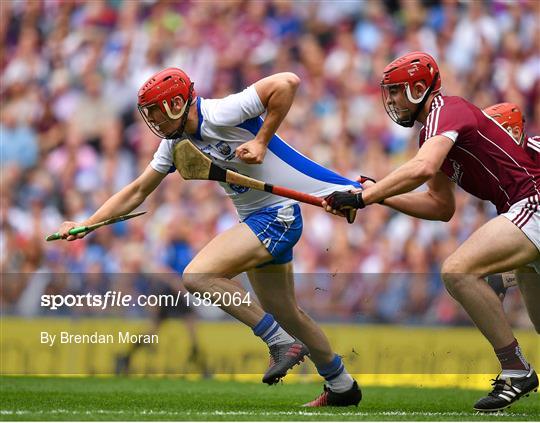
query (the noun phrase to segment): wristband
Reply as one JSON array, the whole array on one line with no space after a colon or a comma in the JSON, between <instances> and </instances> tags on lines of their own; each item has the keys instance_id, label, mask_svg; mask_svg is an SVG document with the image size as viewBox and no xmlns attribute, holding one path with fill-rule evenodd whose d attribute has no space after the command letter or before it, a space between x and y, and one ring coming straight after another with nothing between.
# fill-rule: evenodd
<instances>
[{"instance_id":1,"label":"wristband","mask_svg":"<svg viewBox=\"0 0 540 423\"><path fill-rule=\"evenodd\" d=\"M358 209L362 209L366 207L364 200L363 201L362 191L356 194L356 203L355 208Z\"/></svg>"},{"instance_id":2,"label":"wristband","mask_svg":"<svg viewBox=\"0 0 540 423\"><path fill-rule=\"evenodd\" d=\"M360 182L362 184L367 181L369 181L374 183L378 182L375 179L368 176L362 175L361 174L357 182ZM380 201L379 200L378 204L384 205L384 199ZM365 208L365 203L364 206ZM363 202L363 199L362 200Z\"/></svg>"}]
</instances>

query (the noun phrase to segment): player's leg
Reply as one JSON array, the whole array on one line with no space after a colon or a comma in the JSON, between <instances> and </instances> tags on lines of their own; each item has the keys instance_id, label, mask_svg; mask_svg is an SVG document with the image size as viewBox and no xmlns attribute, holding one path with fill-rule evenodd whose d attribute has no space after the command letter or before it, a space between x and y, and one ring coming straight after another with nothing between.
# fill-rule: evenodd
<instances>
[{"instance_id":1,"label":"player's leg","mask_svg":"<svg viewBox=\"0 0 540 423\"><path fill-rule=\"evenodd\" d=\"M267 308L264 301L264 297L261 296L256 284L256 280L253 275L253 269L248 272L250 282L254 289L256 295L266 313L265 318L267 322L265 326L253 330L257 336L257 331L266 330L270 330L272 325L278 324L291 335L295 337L294 343L274 345L270 347L270 363L268 368L263 377L262 382L271 385L276 384L286 375L287 371L304 360L304 359L310 352L304 341L299 339L298 334L291 333L291 327L287 328L283 325L288 321L281 319L280 311L271 308ZM277 298L284 294L278 290L271 290ZM281 267L281 265L264 266L266 267ZM272 330L268 334L273 337ZM269 286L274 286L273 281ZM281 277L276 274L275 278Z\"/></svg>"},{"instance_id":2,"label":"player's leg","mask_svg":"<svg viewBox=\"0 0 540 423\"><path fill-rule=\"evenodd\" d=\"M213 299L217 300L226 293L244 298L247 293L244 289L230 279L249 269L272 259L272 257L249 228L244 224L238 224L217 236L204 247L194 258L186 268L183 275L183 282L187 290L193 293L209 293L214 295ZM264 312L258 304L254 303L250 305L243 303L237 306L233 305L224 305L220 307L229 314L252 328L263 318Z\"/></svg>"},{"instance_id":3,"label":"player's leg","mask_svg":"<svg viewBox=\"0 0 540 423\"><path fill-rule=\"evenodd\" d=\"M445 261L442 267L442 277L449 293L462 305L476 325L492 345L503 369L501 375L496 381L494 390L491 395L478 401L474 408L483 411L494 411L506 407L526 393L538 386L537 376L523 356L506 317L499 298L483 279L486 275L508 271L530 263L540 257L540 252L533 242L513 223L501 215L482 226ZM508 388L507 380L511 380L513 388ZM511 389L511 393L507 393L507 389ZM512 391L515 387L519 391Z\"/></svg>"},{"instance_id":4,"label":"player's leg","mask_svg":"<svg viewBox=\"0 0 540 423\"><path fill-rule=\"evenodd\" d=\"M316 364L330 362L334 355L331 349L328 339L320 328L297 304L294 288L294 276L292 272L292 261L284 264L275 264L253 269L248 272L249 280L264 310L272 314L289 333L302 340L309 348L311 360Z\"/></svg>"},{"instance_id":5,"label":"player's leg","mask_svg":"<svg viewBox=\"0 0 540 423\"><path fill-rule=\"evenodd\" d=\"M246 298L247 292L236 282L231 278L258 265L272 260L272 256L253 231L247 224L241 223L220 234L201 250L184 271L183 280L185 287L192 293L207 293L223 298L226 293L233 297ZM229 314L252 328L254 334L262 339L270 347L277 345L290 345L296 342L269 314L265 313L261 307L256 301L236 303L234 302L220 301L218 297L212 297L221 304L220 308ZM285 372L298 362L308 351L290 364L287 356L280 359L288 361ZM279 366L283 363L278 360L274 365Z\"/></svg>"},{"instance_id":6,"label":"player's leg","mask_svg":"<svg viewBox=\"0 0 540 423\"><path fill-rule=\"evenodd\" d=\"M482 279L487 274L499 273L522 266L536 259L539 253L535 246L520 229L504 217L497 217L481 227L452 254L444 263L442 267L442 276L446 286L451 295L461 303L480 330L495 348L500 348L510 343L513 339L512 331L505 317L502 306L495 293Z\"/></svg>"},{"instance_id":7,"label":"player's leg","mask_svg":"<svg viewBox=\"0 0 540 423\"><path fill-rule=\"evenodd\" d=\"M252 269L248 274L250 282L263 308L274 316L287 332L296 337L306 344L310 351L310 356L320 374L327 380L328 389L316 400L312 402L311 406L332 405L357 405L361 398L361 392L357 384L345 369L340 356L333 351L327 337L321 329L297 304L294 286L294 278L292 262L269 265L260 268Z\"/></svg>"},{"instance_id":8,"label":"player's leg","mask_svg":"<svg viewBox=\"0 0 540 423\"><path fill-rule=\"evenodd\" d=\"M534 326L537 333L540 334L540 273L531 266L526 266L516 270L517 282L520 290L530 318ZM540 268L540 262L537 267Z\"/></svg>"},{"instance_id":9,"label":"player's leg","mask_svg":"<svg viewBox=\"0 0 540 423\"><path fill-rule=\"evenodd\" d=\"M336 386L345 379L346 375L339 356L333 355L325 336L307 316L299 309L295 299L291 265L283 266L292 261L292 250L302 233L302 219L299 206L295 206L272 208L261 211L249 216L245 222L272 256L272 260L255 270L251 272L251 279L255 284L256 291L262 301L273 310L278 313L278 321L282 318L303 337L307 336L308 341L315 349L315 356L319 356L318 360L325 365L318 369L329 378L336 377ZM281 360L283 356L294 360L303 354L304 348L300 341L296 341L289 349L275 347L271 353L273 360ZM282 370L278 365L272 364L265 375L266 383L273 383L281 377ZM347 387L354 391L355 401L348 399L347 404L337 402L333 405L344 405L357 404L360 399L360 391L354 382ZM254 277L269 273L270 268L276 273L269 275L270 280ZM282 299L281 307L275 302L270 303L269 298ZM273 315L267 312L266 319L274 321ZM342 399L345 395L333 393Z\"/></svg>"},{"instance_id":10,"label":"player's leg","mask_svg":"<svg viewBox=\"0 0 540 423\"><path fill-rule=\"evenodd\" d=\"M497 295L501 301L504 301L504 298L508 289L509 288L517 285L517 281L515 272L513 270L512 272L508 272L490 275L486 279L488 284L493 290Z\"/></svg>"}]
</instances>

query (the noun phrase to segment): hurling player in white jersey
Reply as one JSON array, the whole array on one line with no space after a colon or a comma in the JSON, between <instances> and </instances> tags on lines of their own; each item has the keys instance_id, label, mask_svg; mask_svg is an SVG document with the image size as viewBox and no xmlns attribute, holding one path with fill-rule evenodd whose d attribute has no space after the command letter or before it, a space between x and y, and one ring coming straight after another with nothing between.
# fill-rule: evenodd
<instances>
[{"instance_id":1,"label":"hurling player in white jersey","mask_svg":"<svg viewBox=\"0 0 540 423\"><path fill-rule=\"evenodd\" d=\"M138 91L138 107L146 123L162 140L150 164L137 179L107 200L90 218L83 222L64 222L58 231L69 241L82 237L69 235L67 231L76 226L90 224L128 213L138 207L169 173L174 172L173 147L179 139L187 137L217 164L263 181L319 196L324 196L336 190L347 190L360 185L313 162L292 148L275 134L292 103L300 80L294 73L279 73L260 80L241 92L221 99L204 99L196 96L193 83L181 69L168 68L153 75ZM190 292L207 293L220 295L240 293L242 299L247 292L230 279L245 271L260 303L242 304L238 306L220 306L223 310L250 327L268 345L270 352L270 365L262 381L272 385L286 375L287 371L309 354L319 373L326 381L323 400L311 401L307 406L338 406L357 405L361 399L361 392L356 382L345 369L340 356L333 351L326 336L316 324L297 304L294 291L292 251L302 232L302 219L297 202L267 193L221 183L236 207L240 222L217 236L198 253L184 271L183 283Z\"/></svg>"}]
</instances>

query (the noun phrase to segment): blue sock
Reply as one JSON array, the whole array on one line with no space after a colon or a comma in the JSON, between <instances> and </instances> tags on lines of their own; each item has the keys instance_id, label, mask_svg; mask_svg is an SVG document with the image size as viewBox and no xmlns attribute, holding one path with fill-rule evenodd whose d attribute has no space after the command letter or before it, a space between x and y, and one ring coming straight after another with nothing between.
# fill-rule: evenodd
<instances>
[{"instance_id":1,"label":"blue sock","mask_svg":"<svg viewBox=\"0 0 540 423\"><path fill-rule=\"evenodd\" d=\"M333 392L337 392L339 393L348 391L353 385L354 381L348 372L347 372L340 356L336 354L332 360L332 361L322 366L317 366L318 373L327 381L327 385Z\"/></svg>"},{"instance_id":2,"label":"blue sock","mask_svg":"<svg viewBox=\"0 0 540 423\"><path fill-rule=\"evenodd\" d=\"M268 346L276 344L282 344L294 342L294 338L287 333L279 324L270 313L266 313L259 323L253 328L254 334L262 339L266 342Z\"/></svg>"}]
</instances>

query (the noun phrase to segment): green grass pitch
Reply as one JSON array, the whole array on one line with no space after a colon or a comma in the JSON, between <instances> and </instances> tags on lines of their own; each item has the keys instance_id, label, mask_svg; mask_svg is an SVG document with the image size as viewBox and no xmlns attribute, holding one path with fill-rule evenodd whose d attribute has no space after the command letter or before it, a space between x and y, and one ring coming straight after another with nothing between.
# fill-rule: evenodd
<instances>
[{"instance_id":1,"label":"green grass pitch","mask_svg":"<svg viewBox=\"0 0 540 423\"><path fill-rule=\"evenodd\" d=\"M211 380L194 381L166 378L116 378L112 377L86 378L22 377L0 377L0 420L169 420L237 421L246 420L285 421L289 420L336 421L384 420L465 421L501 420L506 421L536 421L540 415L540 403L536 395L522 399L509 410L502 414L477 415L471 410L472 403L486 392L457 389L437 389L365 387L363 391L364 397L359 407L314 409L299 407L303 403L309 401L321 392L321 385L285 383L270 387L261 384L217 381Z\"/></svg>"}]
</instances>

